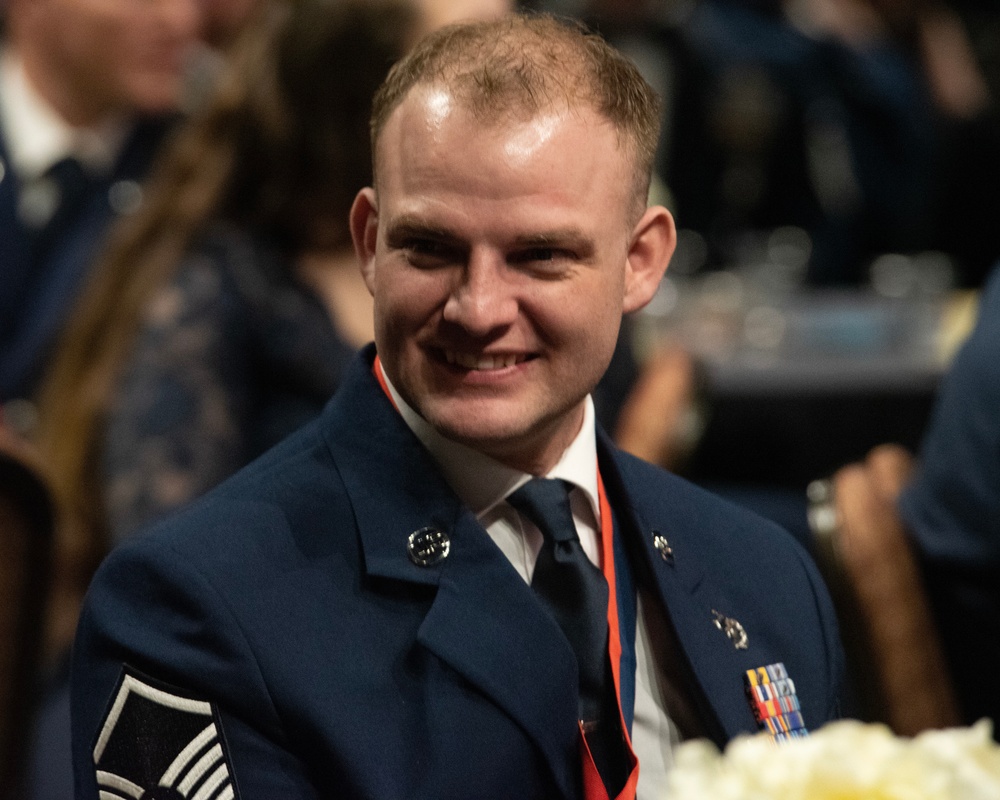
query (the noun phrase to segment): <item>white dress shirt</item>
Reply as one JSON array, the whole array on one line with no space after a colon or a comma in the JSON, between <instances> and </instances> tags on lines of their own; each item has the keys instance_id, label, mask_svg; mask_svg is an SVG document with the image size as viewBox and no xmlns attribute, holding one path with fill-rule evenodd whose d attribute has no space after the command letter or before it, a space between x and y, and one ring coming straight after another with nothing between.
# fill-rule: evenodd
<instances>
[{"instance_id":1,"label":"white dress shirt","mask_svg":"<svg viewBox=\"0 0 1000 800\"><path fill-rule=\"evenodd\" d=\"M128 131L128 123L120 117L109 118L92 127L76 127L69 125L49 103L35 90L26 73L22 61L12 48L4 47L0 54L0 127L4 135L10 166L25 184L35 180L56 163L67 156L75 156L88 171L96 175L108 172L113 166Z\"/></svg>"},{"instance_id":2,"label":"white dress shirt","mask_svg":"<svg viewBox=\"0 0 1000 800\"><path fill-rule=\"evenodd\" d=\"M531 475L506 466L485 455L441 435L403 400L383 371L386 384L403 419L439 464L450 486L475 515L493 540L525 581L530 582L543 538L536 526L503 500L530 479ZM655 662L640 599L637 604L635 700L632 745L640 766L637 800L650 800L663 797L666 775L673 762L673 753L680 740L679 730L666 712L665 683ZM594 564L601 568L600 535L600 508L597 484L597 460L594 406L588 395L581 430L546 477L571 482L570 503L582 547Z\"/></svg>"}]
</instances>

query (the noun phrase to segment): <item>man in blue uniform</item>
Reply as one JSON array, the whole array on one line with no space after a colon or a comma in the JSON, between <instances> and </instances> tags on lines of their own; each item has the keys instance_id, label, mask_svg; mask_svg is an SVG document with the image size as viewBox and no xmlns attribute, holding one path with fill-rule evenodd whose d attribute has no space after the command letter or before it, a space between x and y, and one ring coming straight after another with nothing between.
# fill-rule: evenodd
<instances>
[{"instance_id":1,"label":"man in blue uniform","mask_svg":"<svg viewBox=\"0 0 1000 800\"><path fill-rule=\"evenodd\" d=\"M975 329L959 351L940 388L931 421L921 447L917 473L899 498L899 512L923 566L923 575L951 671L964 723L971 723L985 716L995 720L995 736L1000 737L1000 689L994 677L1000 661L1000 356L1000 266L996 266L983 289Z\"/></svg>"},{"instance_id":2,"label":"man in blue uniform","mask_svg":"<svg viewBox=\"0 0 1000 800\"><path fill-rule=\"evenodd\" d=\"M7 4L4 38L0 52L0 283L0 402L32 395L44 371L45 362L108 227L115 217L135 209L141 200L140 181L182 96L184 58L195 42L202 14L196 0L167 0L146 4L117 0L11 0Z\"/></svg>"},{"instance_id":3,"label":"man in blue uniform","mask_svg":"<svg viewBox=\"0 0 1000 800\"><path fill-rule=\"evenodd\" d=\"M349 376L320 418L185 511L111 554L92 585L79 628L73 674L74 758L78 797L400 798L653 798L661 791L679 740L702 735L722 744L738 733L767 730L778 739L803 735L836 715L842 656L830 601L806 553L785 532L617 449L596 425L590 393L611 359L622 317L650 300L675 247L674 223L665 208L645 205L660 116L657 98L635 69L600 39L546 17L513 17L433 33L395 67L374 101L375 185L359 193L350 217L356 252L375 304L376 343L360 353Z\"/></svg>"}]
</instances>

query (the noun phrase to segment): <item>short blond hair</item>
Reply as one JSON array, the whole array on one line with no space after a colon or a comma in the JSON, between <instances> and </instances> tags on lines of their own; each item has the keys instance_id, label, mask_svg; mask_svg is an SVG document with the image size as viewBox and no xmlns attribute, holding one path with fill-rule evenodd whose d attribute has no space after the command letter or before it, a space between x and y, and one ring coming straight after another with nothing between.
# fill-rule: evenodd
<instances>
[{"instance_id":1,"label":"short blond hair","mask_svg":"<svg viewBox=\"0 0 1000 800\"><path fill-rule=\"evenodd\" d=\"M612 124L633 167L634 192L644 208L660 132L661 100L631 61L580 23L546 14L515 13L496 19L450 25L429 34L392 68L373 100L371 124L373 171L377 175L377 143L389 117L416 85L438 85L446 87L461 104L485 123L528 117L553 106L590 107Z\"/></svg>"}]
</instances>

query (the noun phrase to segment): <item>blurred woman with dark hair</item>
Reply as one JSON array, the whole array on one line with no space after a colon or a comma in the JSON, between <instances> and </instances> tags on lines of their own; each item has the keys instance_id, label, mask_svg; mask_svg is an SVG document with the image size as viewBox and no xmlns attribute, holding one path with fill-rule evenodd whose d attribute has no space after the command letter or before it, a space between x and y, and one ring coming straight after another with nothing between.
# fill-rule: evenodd
<instances>
[{"instance_id":1,"label":"blurred woman with dark hair","mask_svg":"<svg viewBox=\"0 0 1000 800\"><path fill-rule=\"evenodd\" d=\"M357 346L371 340L371 302L355 263L346 219L356 191L370 182L369 100L390 66L408 47L419 22L415 11L400 0L283 0L262 3L205 105L173 141L152 176L143 209L120 226L80 302L42 396L40 439L61 509L52 637L57 652L70 642L79 602L94 568L112 545L209 489L315 415L337 387L342 370Z\"/></svg>"}]
</instances>

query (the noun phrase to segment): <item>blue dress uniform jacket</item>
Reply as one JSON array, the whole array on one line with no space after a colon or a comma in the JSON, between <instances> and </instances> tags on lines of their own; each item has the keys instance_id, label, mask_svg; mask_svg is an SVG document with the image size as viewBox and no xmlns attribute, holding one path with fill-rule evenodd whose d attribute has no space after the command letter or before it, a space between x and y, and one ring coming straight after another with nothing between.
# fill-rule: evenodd
<instances>
[{"instance_id":1,"label":"blue dress uniform jacket","mask_svg":"<svg viewBox=\"0 0 1000 800\"><path fill-rule=\"evenodd\" d=\"M981 293L976 327L959 350L939 390L934 411L920 450L920 458L914 478L899 498L899 510L921 560L923 578L961 706L963 721L971 724L985 716L994 720L994 737L1000 741L1000 685L996 678L1000 657L1000 414L1000 268L996 264Z\"/></svg>"},{"instance_id":2,"label":"blue dress uniform jacket","mask_svg":"<svg viewBox=\"0 0 1000 800\"><path fill-rule=\"evenodd\" d=\"M73 747L78 800L102 798L137 796L159 778L174 789L145 797L190 797L207 785L206 797L276 798L580 798L575 660L567 640L470 511L463 506L379 387L371 371L373 348L363 351L322 416L181 513L115 551L100 569L87 598L75 648L73 671ZM744 671L782 661L795 684L807 726L814 728L836 715L842 658L834 614L826 592L806 553L785 532L677 478L614 449L602 434L599 445L601 470L621 532L673 623L705 728L719 742L758 728L744 691ZM448 555L430 566L419 566L407 555L410 533L430 527L447 534ZM741 621L749 639L740 650L714 623L713 609ZM654 545L654 530L669 538L673 558L667 560Z\"/></svg>"}]
</instances>

